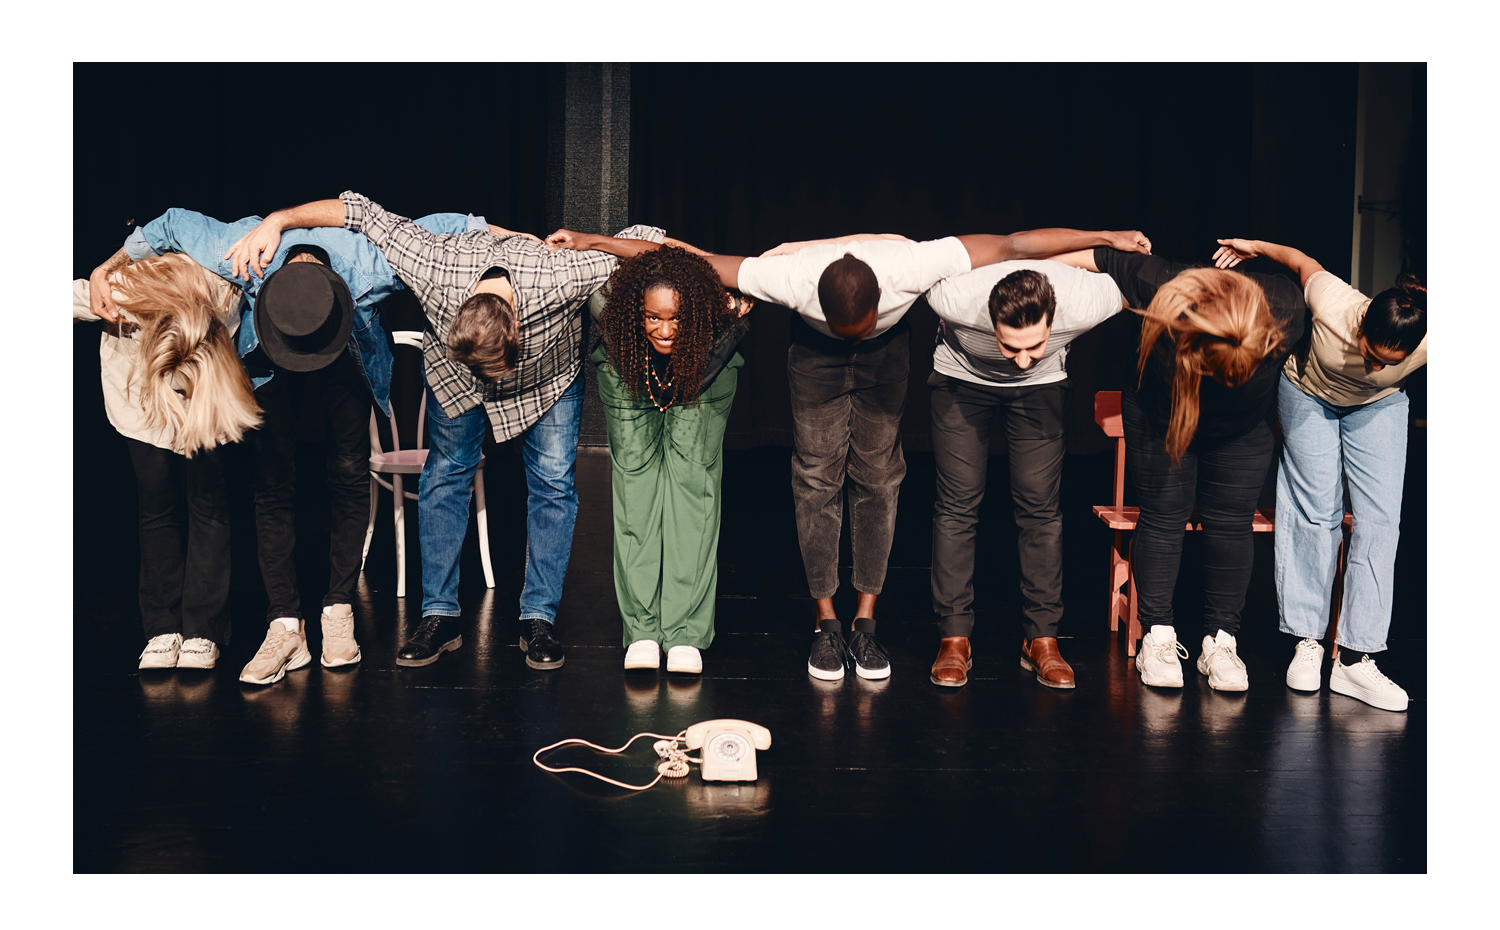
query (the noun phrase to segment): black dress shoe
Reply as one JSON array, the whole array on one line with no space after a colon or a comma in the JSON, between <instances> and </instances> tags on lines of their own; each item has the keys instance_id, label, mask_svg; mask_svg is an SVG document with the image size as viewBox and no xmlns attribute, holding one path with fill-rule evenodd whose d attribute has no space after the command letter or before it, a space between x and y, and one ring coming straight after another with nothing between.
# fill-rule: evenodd
<instances>
[{"instance_id":1,"label":"black dress shoe","mask_svg":"<svg viewBox=\"0 0 1500 930\"><path fill-rule=\"evenodd\" d=\"M526 657L526 664L532 668L543 670L559 668L564 664L563 646L552 637L552 624L541 618L528 618L520 620L520 636L519 645Z\"/></svg>"},{"instance_id":2,"label":"black dress shoe","mask_svg":"<svg viewBox=\"0 0 1500 930\"><path fill-rule=\"evenodd\" d=\"M399 667L419 667L429 665L436 661L443 652L460 648L462 644L460 617L425 616L399 653L396 662Z\"/></svg>"}]
</instances>

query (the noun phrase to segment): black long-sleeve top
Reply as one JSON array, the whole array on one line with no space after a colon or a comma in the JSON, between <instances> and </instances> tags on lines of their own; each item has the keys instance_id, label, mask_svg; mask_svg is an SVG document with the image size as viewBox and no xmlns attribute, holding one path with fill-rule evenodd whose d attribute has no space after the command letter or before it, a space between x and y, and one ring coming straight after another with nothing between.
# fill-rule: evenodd
<instances>
[{"instance_id":1,"label":"black long-sleeve top","mask_svg":"<svg viewBox=\"0 0 1500 930\"><path fill-rule=\"evenodd\" d=\"M1262 360L1245 384L1231 389L1209 377L1200 379L1200 416L1190 451L1232 440L1253 428L1259 421L1271 422L1275 415L1278 380L1285 361L1306 330L1307 308L1299 284L1281 275L1245 273L1263 288L1271 311L1286 337L1278 351ZM1132 307L1142 309L1148 307L1158 288L1193 266L1139 253L1119 251L1101 246L1094 249L1094 261L1099 271L1110 275ZM1175 340L1165 331L1153 346L1137 388L1133 378L1125 390L1134 395L1156 435L1165 436L1170 418L1175 361Z\"/></svg>"}]
</instances>

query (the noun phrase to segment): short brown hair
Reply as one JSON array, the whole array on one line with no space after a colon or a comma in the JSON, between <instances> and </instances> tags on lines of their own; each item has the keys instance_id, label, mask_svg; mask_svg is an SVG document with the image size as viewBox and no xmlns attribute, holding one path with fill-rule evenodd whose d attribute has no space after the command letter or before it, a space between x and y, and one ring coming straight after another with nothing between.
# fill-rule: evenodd
<instances>
[{"instance_id":1,"label":"short brown hair","mask_svg":"<svg viewBox=\"0 0 1500 930\"><path fill-rule=\"evenodd\" d=\"M1009 274L996 283L989 297L988 306L993 326L998 328L1001 324L1014 329L1022 329L1043 321L1050 327L1054 321L1056 308L1055 292L1046 276L1036 270L1024 269Z\"/></svg>"},{"instance_id":2,"label":"short brown hair","mask_svg":"<svg viewBox=\"0 0 1500 930\"><path fill-rule=\"evenodd\" d=\"M480 381L493 384L515 368L518 356L518 322L514 308L502 298L492 293L480 292L472 295L461 304L450 326L447 339L448 358L468 367Z\"/></svg>"}]
</instances>

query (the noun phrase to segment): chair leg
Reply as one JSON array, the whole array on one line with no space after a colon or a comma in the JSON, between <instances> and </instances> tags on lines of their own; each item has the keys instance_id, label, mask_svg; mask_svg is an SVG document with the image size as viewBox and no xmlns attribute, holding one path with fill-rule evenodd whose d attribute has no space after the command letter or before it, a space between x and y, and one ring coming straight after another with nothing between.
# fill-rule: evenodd
<instances>
[{"instance_id":1,"label":"chair leg","mask_svg":"<svg viewBox=\"0 0 1500 930\"><path fill-rule=\"evenodd\" d=\"M1124 616L1126 608L1126 598L1121 589L1126 582L1128 563L1121 554L1121 533L1116 529L1110 553L1109 578L1109 623L1111 632L1117 632L1119 628L1119 620Z\"/></svg>"},{"instance_id":2,"label":"chair leg","mask_svg":"<svg viewBox=\"0 0 1500 930\"><path fill-rule=\"evenodd\" d=\"M406 560L405 556L404 503L403 483L401 475L393 473L392 478L394 509L394 521L397 567L397 598L405 598L405 590Z\"/></svg>"},{"instance_id":3,"label":"chair leg","mask_svg":"<svg viewBox=\"0 0 1500 930\"><path fill-rule=\"evenodd\" d=\"M474 480L474 497L476 512L476 524L482 565L487 587L493 589L495 585L494 577L490 555L487 522L487 512L484 489L484 472L482 462L477 468Z\"/></svg>"},{"instance_id":4,"label":"chair leg","mask_svg":"<svg viewBox=\"0 0 1500 930\"><path fill-rule=\"evenodd\" d=\"M363 572L370 547L375 527L378 505L378 494L379 486L373 472L370 479L370 514L363 546L360 571Z\"/></svg>"},{"instance_id":5,"label":"chair leg","mask_svg":"<svg viewBox=\"0 0 1500 930\"><path fill-rule=\"evenodd\" d=\"M1127 636L1127 656L1134 657L1137 653L1137 646L1143 635L1141 626L1138 619L1138 601L1137 590L1131 563L1127 560L1126 567L1128 578L1128 613ZM1133 556L1133 540L1130 552Z\"/></svg>"}]
</instances>

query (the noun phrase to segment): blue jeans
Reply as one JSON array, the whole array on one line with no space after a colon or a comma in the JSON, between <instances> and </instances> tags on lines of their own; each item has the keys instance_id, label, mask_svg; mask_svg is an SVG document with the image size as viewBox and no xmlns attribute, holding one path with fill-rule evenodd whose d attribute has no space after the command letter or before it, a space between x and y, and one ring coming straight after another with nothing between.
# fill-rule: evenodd
<instances>
[{"instance_id":1,"label":"blue jeans","mask_svg":"<svg viewBox=\"0 0 1500 930\"><path fill-rule=\"evenodd\" d=\"M574 480L577 443L584 389L581 374L542 418L523 435L523 457L528 493L527 539L525 581L520 600L520 619L539 618L554 622L569 559L578 501ZM483 435L490 424L482 406L453 418L448 417L427 388L429 451L419 482L419 535L422 553L423 616L460 616L458 601L459 559L468 523L473 476L480 460Z\"/></svg>"},{"instance_id":2,"label":"blue jeans","mask_svg":"<svg viewBox=\"0 0 1500 930\"><path fill-rule=\"evenodd\" d=\"M1392 604L1393 568L1397 549L1406 459L1408 396L1401 390L1376 402L1359 406L1335 406L1308 395L1281 377L1278 400L1284 441L1277 481L1277 507L1275 524L1276 581L1281 631L1297 636L1322 639L1326 632L1344 509L1344 481L1346 477L1353 520L1337 643L1344 648L1369 653L1385 651Z\"/></svg>"}]
</instances>

